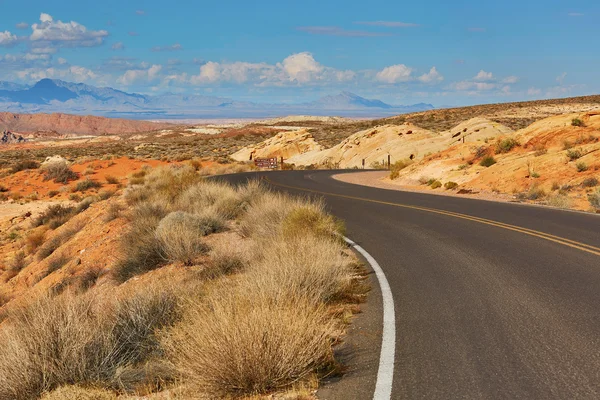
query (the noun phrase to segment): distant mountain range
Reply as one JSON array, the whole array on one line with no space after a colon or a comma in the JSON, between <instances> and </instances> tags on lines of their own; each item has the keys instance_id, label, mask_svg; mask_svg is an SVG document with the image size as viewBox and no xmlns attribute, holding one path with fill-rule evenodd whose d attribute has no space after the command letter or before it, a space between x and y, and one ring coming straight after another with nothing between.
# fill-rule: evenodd
<instances>
[{"instance_id":1,"label":"distant mountain range","mask_svg":"<svg viewBox=\"0 0 600 400\"><path fill-rule=\"evenodd\" d=\"M295 114L326 115L336 115L350 117L378 117L434 109L432 105L423 103L406 106L396 106L387 104L379 100L364 98L352 93L344 92L337 95L323 97L313 102L296 104L267 104L237 101L232 99L213 96L169 94L151 96L125 92L107 87L100 88L80 83L72 83L59 80L43 79L32 86L0 81L0 111L20 113L54 112L140 119L220 118L264 118Z\"/></svg>"}]
</instances>

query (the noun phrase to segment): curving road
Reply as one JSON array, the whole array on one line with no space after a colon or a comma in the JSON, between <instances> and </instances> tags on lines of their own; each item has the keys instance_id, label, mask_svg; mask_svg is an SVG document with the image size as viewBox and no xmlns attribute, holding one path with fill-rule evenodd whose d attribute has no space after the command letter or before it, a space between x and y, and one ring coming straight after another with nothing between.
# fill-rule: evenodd
<instances>
[{"instance_id":1,"label":"curving road","mask_svg":"<svg viewBox=\"0 0 600 400\"><path fill-rule=\"evenodd\" d=\"M231 181L240 181L262 175L274 188L295 194L322 196L332 213L345 220L349 237L366 249L380 264L391 287L395 309L396 335L392 399L600 399L600 218L595 215L531 206L387 190L347 184L331 178L332 171L284 171L226 177ZM360 379L349 382L344 388L346 398L372 398L377 365L365 365Z\"/></svg>"}]
</instances>

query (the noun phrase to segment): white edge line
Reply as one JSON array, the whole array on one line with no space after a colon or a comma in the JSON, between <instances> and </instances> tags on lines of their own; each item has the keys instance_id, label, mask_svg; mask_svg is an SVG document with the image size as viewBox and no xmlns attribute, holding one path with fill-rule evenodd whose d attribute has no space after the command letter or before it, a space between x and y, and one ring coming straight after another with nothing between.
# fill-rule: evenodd
<instances>
[{"instance_id":1,"label":"white edge line","mask_svg":"<svg viewBox=\"0 0 600 400\"><path fill-rule=\"evenodd\" d=\"M373 400L387 400L391 399L394 370L395 352L395 323L394 302L390 286L382 269L378 263L367 251L347 237L343 238L348 244L359 252L369 263L372 268L375 272L381 290L383 301L383 326L382 343L376 385Z\"/></svg>"}]
</instances>

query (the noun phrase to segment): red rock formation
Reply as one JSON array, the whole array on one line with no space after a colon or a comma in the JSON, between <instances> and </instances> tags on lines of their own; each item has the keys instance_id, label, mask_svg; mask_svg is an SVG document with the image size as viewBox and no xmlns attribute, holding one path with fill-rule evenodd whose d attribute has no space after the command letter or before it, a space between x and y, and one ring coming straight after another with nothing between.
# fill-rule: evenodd
<instances>
[{"instance_id":1,"label":"red rock formation","mask_svg":"<svg viewBox=\"0 0 600 400\"><path fill-rule=\"evenodd\" d=\"M101 135L108 135L145 132L157 130L172 126L172 125L164 123L157 123L146 121L141 121L91 116L81 116L58 113L50 114L15 114L3 111L0 115L0 131L7 130L22 133L53 132L60 134Z\"/></svg>"}]
</instances>

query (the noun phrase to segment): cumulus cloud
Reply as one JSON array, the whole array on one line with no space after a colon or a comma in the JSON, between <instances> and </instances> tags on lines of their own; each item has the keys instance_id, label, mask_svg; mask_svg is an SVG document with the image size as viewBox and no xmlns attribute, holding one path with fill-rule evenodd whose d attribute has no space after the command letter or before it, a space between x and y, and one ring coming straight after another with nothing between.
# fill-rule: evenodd
<instances>
[{"instance_id":1,"label":"cumulus cloud","mask_svg":"<svg viewBox=\"0 0 600 400\"><path fill-rule=\"evenodd\" d=\"M437 71L436 67L432 67L429 72L419 76L418 80L424 83L436 83L440 82L444 80L444 77Z\"/></svg>"},{"instance_id":2,"label":"cumulus cloud","mask_svg":"<svg viewBox=\"0 0 600 400\"><path fill-rule=\"evenodd\" d=\"M92 71L84 67L78 66L73 66L64 69L60 69L52 67L43 69L36 69L32 68L16 72L19 78L25 80L39 80L47 78L54 79L61 79L78 82L83 82L92 81L99 77L98 75Z\"/></svg>"},{"instance_id":3,"label":"cumulus cloud","mask_svg":"<svg viewBox=\"0 0 600 400\"><path fill-rule=\"evenodd\" d=\"M527 90L527 94L530 96L535 96L541 94L541 90L537 88L533 87L532 87Z\"/></svg>"},{"instance_id":4,"label":"cumulus cloud","mask_svg":"<svg viewBox=\"0 0 600 400\"><path fill-rule=\"evenodd\" d=\"M509 84L514 84L518 82L518 77L514 76L508 76L502 80L502 83Z\"/></svg>"},{"instance_id":5,"label":"cumulus cloud","mask_svg":"<svg viewBox=\"0 0 600 400\"><path fill-rule=\"evenodd\" d=\"M27 29L31 26L29 24L25 22L20 22L22 23L18 23L15 25L17 29L23 29L21 30Z\"/></svg>"},{"instance_id":6,"label":"cumulus cloud","mask_svg":"<svg viewBox=\"0 0 600 400\"><path fill-rule=\"evenodd\" d=\"M156 46L152 47L151 51L154 52L161 52L178 51L183 49L182 45L178 43L175 43L175 44L167 46Z\"/></svg>"},{"instance_id":7,"label":"cumulus cloud","mask_svg":"<svg viewBox=\"0 0 600 400\"><path fill-rule=\"evenodd\" d=\"M303 27L298 27L297 30L316 35L342 36L349 37L368 37L391 36L387 33L376 32L372 32L359 30L349 30L335 26L305 26Z\"/></svg>"},{"instance_id":8,"label":"cumulus cloud","mask_svg":"<svg viewBox=\"0 0 600 400\"><path fill-rule=\"evenodd\" d=\"M316 61L311 53L303 52L290 55L281 62L276 64L239 62L228 63L208 62L202 65L198 75L191 76L190 82L196 85L226 83L251 83L257 86L271 86L302 85L323 84L348 81L355 77L355 73L351 71L339 70L325 66Z\"/></svg>"},{"instance_id":9,"label":"cumulus cloud","mask_svg":"<svg viewBox=\"0 0 600 400\"><path fill-rule=\"evenodd\" d=\"M403 64L397 64L385 68L377 73L375 77L377 81L391 84L405 82L409 81L413 78L411 76L413 69Z\"/></svg>"},{"instance_id":10,"label":"cumulus cloud","mask_svg":"<svg viewBox=\"0 0 600 400\"><path fill-rule=\"evenodd\" d=\"M104 30L93 31L78 23L73 21L69 22L55 21L51 15L43 13L40 16L40 22L32 25L32 33L29 38L33 48L85 47L99 46L103 43L104 38L108 36L108 32Z\"/></svg>"},{"instance_id":11,"label":"cumulus cloud","mask_svg":"<svg viewBox=\"0 0 600 400\"><path fill-rule=\"evenodd\" d=\"M485 70L480 70L479 72L473 79L477 81L490 81L494 79L493 73L484 71Z\"/></svg>"},{"instance_id":12,"label":"cumulus cloud","mask_svg":"<svg viewBox=\"0 0 600 400\"><path fill-rule=\"evenodd\" d=\"M162 66L155 64L146 69L135 69L127 70L122 76L117 79L117 82L126 86L128 86L138 81L152 81L158 78L159 74L162 70Z\"/></svg>"},{"instance_id":13,"label":"cumulus cloud","mask_svg":"<svg viewBox=\"0 0 600 400\"><path fill-rule=\"evenodd\" d=\"M125 44L124 46L123 42L116 42L111 46L112 50L117 51L126 49L125 48Z\"/></svg>"},{"instance_id":14,"label":"cumulus cloud","mask_svg":"<svg viewBox=\"0 0 600 400\"><path fill-rule=\"evenodd\" d=\"M402 22L398 21L362 21L360 22L359 22L354 23L360 25L373 26L378 26L392 28L403 28L416 27L420 26L419 24Z\"/></svg>"},{"instance_id":15,"label":"cumulus cloud","mask_svg":"<svg viewBox=\"0 0 600 400\"><path fill-rule=\"evenodd\" d=\"M68 63L68 61L64 58L60 58L60 56L57 60L57 61L59 65L64 65Z\"/></svg>"},{"instance_id":16,"label":"cumulus cloud","mask_svg":"<svg viewBox=\"0 0 600 400\"><path fill-rule=\"evenodd\" d=\"M11 47L15 45L19 42L19 40L17 36L8 31L1 32L0 30L0 47Z\"/></svg>"},{"instance_id":17,"label":"cumulus cloud","mask_svg":"<svg viewBox=\"0 0 600 400\"><path fill-rule=\"evenodd\" d=\"M484 91L491 90L497 87L497 85L493 83L484 82L466 81L459 81L461 82L456 82L451 85L451 88L458 91L471 91L469 90Z\"/></svg>"}]
</instances>

